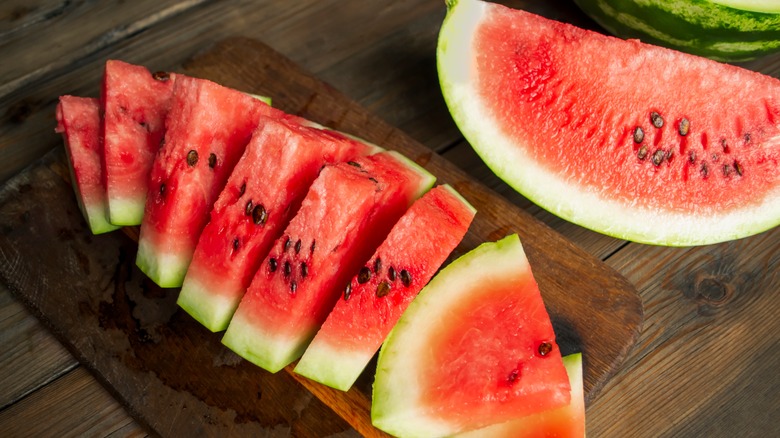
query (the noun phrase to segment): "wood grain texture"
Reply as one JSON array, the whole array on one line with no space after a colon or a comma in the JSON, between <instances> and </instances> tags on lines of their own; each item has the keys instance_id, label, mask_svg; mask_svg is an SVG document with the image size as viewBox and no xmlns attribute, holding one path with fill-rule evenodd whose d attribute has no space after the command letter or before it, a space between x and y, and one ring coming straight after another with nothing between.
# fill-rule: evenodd
<instances>
[{"instance_id":1,"label":"wood grain texture","mask_svg":"<svg viewBox=\"0 0 780 438\"><path fill-rule=\"evenodd\" d=\"M777 328L777 317L780 313L780 227L746 239L708 246L688 248L669 248L630 244L608 260L609 264L624 273L641 290L647 321L640 337L624 367L606 389L604 395L591 406L589 430L596 436L618 436L622 431L654 429L656 436L763 437L780 435L780 403L777 395L780 391L777 370L780 365L780 335Z\"/></svg>"},{"instance_id":2,"label":"wood grain texture","mask_svg":"<svg viewBox=\"0 0 780 438\"><path fill-rule=\"evenodd\" d=\"M139 438L149 436L148 432L132 420L111 394L94 380L84 368L78 368L60 378L50 385L8 408L0 412L0 437L68 437L89 436ZM74 419L70 413L58 408L63 405L75 407L71 412L82 412L82 416Z\"/></svg>"},{"instance_id":3,"label":"wood grain texture","mask_svg":"<svg viewBox=\"0 0 780 438\"><path fill-rule=\"evenodd\" d=\"M92 237L85 231L68 184L61 178L65 174L61 154L47 165L34 167L6 187L0 222L0 270L15 292L21 296L90 369L114 391L136 417L160 434L290 433L307 436L349 432L346 424L287 373L271 375L240 359L220 345L218 336L207 332L175 306L176 290L159 290L133 266L135 243L122 233ZM613 271L536 220L500 198L409 137L381 121L342 94L309 75L265 45L249 39L229 39L185 64L186 72L244 90L270 95L279 107L403 152L457 189L480 210L473 226L456 256L486 240L495 240L514 231L520 234L546 300L563 352L584 351L586 362L586 391L592 398L618 366L638 332L641 321L641 307L633 287ZM371 428L365 412L366 393L353 401L365 411L353 419L343 413L352 410L347 397L322 399L354 425ZM57 279L69 278L58 295L40 296ZM55 247L43 254L29 249L47 242ZM172 417L158 415L161 409L187 413ZM597 309L584 314L573 309ZM575 287L581 290L577 295L568 292ZM19 197L19 190L28 190L27 195Z\"/></svg>"}]
</instances>

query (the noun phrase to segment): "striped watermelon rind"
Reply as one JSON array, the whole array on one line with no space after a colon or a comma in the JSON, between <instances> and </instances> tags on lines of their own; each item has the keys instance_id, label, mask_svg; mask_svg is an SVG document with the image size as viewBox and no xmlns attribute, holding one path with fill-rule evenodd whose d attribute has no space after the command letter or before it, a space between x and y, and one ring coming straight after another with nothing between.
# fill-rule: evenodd
<instances>
[{"instance_id":1,"label":"striped watermelon rind","mask_svg":"<svg viewBox=\"0 0 780 438\"><path fill-rule=\"evenodd\" d=\"M577 5L607 31L622 38L637 38L645 42L675 49L721 61L732 62L749 60L780 50L780 2L767 0L679 0L675 1L653 0L574 0Z\"/></svg>"}]
</instances>

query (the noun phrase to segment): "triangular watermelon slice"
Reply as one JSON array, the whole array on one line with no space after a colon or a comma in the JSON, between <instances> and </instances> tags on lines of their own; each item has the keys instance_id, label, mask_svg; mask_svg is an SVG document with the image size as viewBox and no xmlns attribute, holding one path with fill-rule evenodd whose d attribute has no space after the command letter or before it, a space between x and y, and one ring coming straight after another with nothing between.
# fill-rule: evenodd
<instances>
[{"instance_id":1,"label":"triangular watermelon slice","mask_svg":"<svg viewBox=\"0 0 780 438\"><path fill-rule=\"evenodd\" d=\"M368 259L411 203L433 185L436 178L397 152L383 152L358 158L348 162L325 166L310 188L299 209L258 270L231 321L222 342L239 355L274 373L299 358L325 319L351 278Z\"/></svg>"},{"instance_id":2,"label":"triangular watermelon slice","mask_svg":"<svg viewBox=\"0 0 780 438\"><path fill-rule=\"evenodd\" d=\"M71 179L80 209L94 235L116 230L118 227L109 223L105 187L103 183L102 154L102 145L99 138L100 120L98 99L65 95L60 97L56 110L57 125L55 132L62 134L68 157L68 162L71 174Z\"/></svg>"},{"instance_id":3,"label":"triangular watermelon slice","mask_svg":"<svg viewBox=\"0 0 780 438\"><path fill-rule=\"evenodd\" d=\"M154 159L160 147L165 129L165 119L169 109L176 75L162 72L152 74L147 68L116 60L110 60L106 62L101 91L101 102L104 109L102 132L104 147L104 157L106 188L108 200L109 218L111 223L124 226L141 224L147 195L149 176Z\"/></svg>"},{"instance_id":4,"label":"triangular watermelon slice","mask_svg":"<svg viewBox=\"0 0 780 438\"><path fill-rule=\"evenodd\" d=\"M308 189L324 164L349 160L378 151L377 149L333 132L302 125L297 117L263 117L244 153L210 213L210 220L200 237L177 303L211 331L224 330L258 267L299 206Z\"/></svg>"},{"instance_id":5,"label":"triangular watermelon slice","mask_svg":"<svg viewBox=\"0 0 780 438\"><path fill-rule=\"evenodd\" d=\"M377 427L396 436L446 436L565 406L570 402L570 385L551 323L518 236L511 235L501 240L483 244L453 262L437 274L410 305L391 333L380 351L373 391L372 422Z\"/></svg>"},{"instance_id":6,"label":"triangular watermelon slice","mask_svg":"<svg viewBox=\"0 0 780 438\"><path fill-rule=\"evenodd\" d=\"M156 283L163 287L177 287L181 286L200 234L208 220L208 214L248 142L262 115L275 115L281 112L246 94L203 79L179 76L175 82L171 108L166 121L166 131L163 145L155 159L150 176L145 212L141 226L136 264Z\"/></svg>"},{"instance_id":7,"label":"triangular watermelon slice","mask_svg":"<svg viewBox=\"0 0 780 438\"><path fill-rule=\"evenodd\" d=\"M756 234L780 224L780 80L752 71L632 40L622 40L491 2L461 0L448 2L448 12L441 29L436 55L442 91L455 122L482 159L499 177L538 205L567 220L615 237L646 243L679 246L709 244Z\"/></svg>"},{"instance_id":8,"label":"triangular watermelon slice","mask_svg":"<svg viewBox=\"0 0 780 438\"><path fill-rule=\"evenodd\" d=\"M417 200L396 224L374 254L349 283L349 293L345 293L339 300L297 365L295 372L332 387L345 391L352 386L409 304L436 272L462 239L477 211L448 184L434 188Z\"/></svg>"}]
</instances>

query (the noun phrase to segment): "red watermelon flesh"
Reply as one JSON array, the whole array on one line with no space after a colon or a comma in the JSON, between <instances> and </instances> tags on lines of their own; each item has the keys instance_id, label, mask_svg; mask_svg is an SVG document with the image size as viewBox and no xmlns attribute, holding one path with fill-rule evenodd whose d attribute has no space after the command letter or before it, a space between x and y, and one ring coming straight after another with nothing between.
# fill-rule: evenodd
<instances>
[{"instance_id":1,"label":"red watermelon flesh","mask_svg":"<svg viewBox=\"0 0 780 438\"><path fill-rule=\"evenodd\" d=\"M102 153L102 146L99 138L100 120L98 99L65 95L60 97L56 110L57 125L55 132L62 134L68 157L72 180L79 207L93 234L101 234L119 228L109 223L108 218L106 195L103 183L103 172L101 159Z\"/></svg>"},{"instance_id":2,"label":"red watermelon flesh","mask_svg":"<svg viewBox=\"0 0 780 438\"><path fill-rule=\"evenodd\" d=\"M526 197L561 217L603 233L640 242L670 245L710 244L757 233L780 224L780 80L748 70L632 40L621 40L490 2L463 0L452 3L440 35L438 57L441 86L454 120L474 148L494 172Z\"/></svg>"},{"instance_id":3,"label":"red watermelon flesh","mask_svg":"<svg viewBox=\"0 0 780 438\"><path fill-rule=\"evenodd\" d=\"M142 221L148 188L148 181L153 161L160 147L165 128L165 118L169 109L176 75L162 72L152 73L145 67L110 59L106 64L101 89L101 99L104 110L103 129L105 176L110 221L117 225L139 225Z\"/></svg>"},{"instance_id":4,"label":"red watermelon flesh","mask_svg":"<svg viewBox=\"0 0 780 438\"><path fill-rule=\"evenodd\" d=\"M511 235L499 241L485 243L449 264L436 275L409 306L388 337L380 352L373 390L372 423L380 429L397 436L446 436L565 406L570 402L571 389L550 319L518 236Z\"/></svg>"},{"instance_id":5,"label":"red watermelon flesh","mask_svg":"<svg viewBox=\"0 0 780 438\"><path fill-rule=\"evenodd\" d=\"M338 134L302 125L298 118L285 116L277 118L263 117L241 159L234 169L210 214L210 219L199 239L177 303L211 331L224 330L258 267L299 206L308 189L324 164L350 160L361 155L373 153L376 149Z\"/></svg>"},{"instance_id":6,"label":"red watermelon flesh","mask_svg":"<svg viewBox=\"0 0 780 438\"><path fill-rule=\"evenodd\" d=\"M259 268L231 321L222 342L240 355L267 370L276 372L299 357L324 321L350 279L367 260L412 202L431 187L434 177L395 152L382 152L324 168L309 190L300 208Z\"/></svg>"},{"instance_id":7,"label":"red watermelon flesh","mask_svg":"<svg viewBox=\"0 0 780 438\"><path fill-rule=\"evenodd\" d=\"M403 312L463 238L475 214L474 208L449 186L443 185L432 189L415 202L394 227L375 253L347 285L348 290L338 301L297 365L295 371L314 380L344 391L349 389L374 355Z\"/></svg>"},{"instance_id":8,"label":"red watermelon flesh","mask_svg":"<svg viewBox=\"0 0 780 438\"><path fill-rule=\"evenodd\" d=\"M571 402L565 406L544 411L460 434L454 435L452 438L584 438L586 434L585 409L583 382L582 353L575 353L563 357L562 359L568 375L571 388Z\"/></svg>"},{"instance_id":9,"label":"red watermelon flesh","mask_svg":"<svg viewBox=\"0 0 780 438\"><path fill-rule=\"evenodd\" d=\"M166 131L163 145L155 159L151 170L144 216L140 231L137 265L154 281L162 287L180 287L200 235L208 220L208 214L247 144L262 115L273 115L281 112L244 93L201 79L179 76L175 82L171 108L166 121Z\"/></svg>"}]
</instances>

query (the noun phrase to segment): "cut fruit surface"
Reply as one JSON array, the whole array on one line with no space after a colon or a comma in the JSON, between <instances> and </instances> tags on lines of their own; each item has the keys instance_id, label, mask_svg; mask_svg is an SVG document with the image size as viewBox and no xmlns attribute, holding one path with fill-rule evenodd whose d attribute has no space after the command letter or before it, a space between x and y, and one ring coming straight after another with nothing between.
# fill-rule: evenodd
<instances>
[{"instance_id":1,"label":"cut fruit surface","mask_svg":"<svg viewBox=\"0 0 780 438\"><path fill-rule=\"evenodd\" d=\"M99 234L115 230L119 227L109 223L105 187L103 183L102 154L102 146L99 138L100 120L98 99L65 95L60 97L56 110L57 126L55 132L62 134L67 154L71 178L79 207L93 234Z\"/></svg>"},{"instance_id":2,"label":"cut fruit surface","mask_svg":"<svg viewBox=\"0 0 780 438\"><path fill-rule=\"evenodd\" d=\"M396 224L374 254L347 285L349 291L340 298L295 368L296 372L332 387L345 391L349 389L374 355L403 312L463 238L476 212L472 206L447 184L432 189L415 202Z\"/></svg>"},{"instance_id":3,"label":"cut fruit surface","mask_svg":"<svg viewBox=\"0 0 780 438\"><path fill-rule=\"evenodd\" d=\"M475 0L458 0L449 10L440 34L437 56L441 87L453 117L466 138L490 168L516 190L540 206L569 221L615 237L646 243L681 246L714 243L755 234L780 224L780 81L757 73L680 52L598 34L526 12Z\"/></svg>"},{"instance_id":4,"label":"cut fruit surface","mask_svg":"<svg viewBox=\"0 0 780 438\"><path fill-rule=\"evenodd\" d=\"M117 225L140 225L143 217L151 168L161 144L165 130L165 119L170 107L174 81L177 75L163 72L152 73L144 67L110 59L106 62L101 91L101 100L104 110L102 130L103 134L105 177L110 221Z\"/></svg>"},{"instance_id":5,"label":"cut fruit surface","mask_svg":"<svg viewBox=\"0 0 780 438\"><path fill-rule=\"evenodd\" d=\"M433 176L396 152L383 152L358 158L348 162L325 166L307 193L300 208L259 268L232 319L222 342L241 356L274 373L299 358L327 316L349 280L368 259L412 202L430 188L435 180Z\"/></svg>"},{"instance_id":6,"label":"cut fruit surface","mask_svg":"<svg viewBox=\"0 0 780 438\"><path fill-rule=\"evenodd\" d=\"M210 214L210 219L200 236L177 303L211 331L224 331L258 267L295 212L323 165L348 160L375 152L377 149L335 133L301 125L296 117L261 117L260 123L242 157L234 169Z\"/></svg>"},{"instance_id":7,"label":"cut fruit surface","mask_svg":"<svg viewBox=\"0 0 780 438\"><path fill-rule=\"evenodd\" d=\"M372 422L377 427L396 436L445 436L564 406L570 402L570 387L550 319L517 235L511 235L497 242L485 243L450 264L439 272L410 305L390 334L380 351L373 391Z\"/></svg>"},{"instance_id":8,"label":"cut fruit surface","mask_svg":"<svg viewBox=\"0 0 780 438\"><path fill-rule=\"evenodd\" d=\"M273 115L281 112L244 93L205 80L179 76L175 82L171 108L168 116L164 143L154 161L150 177L144 217L141 226L136 264L156 283L163 287L181 287L199 236L208 221L208 214L248 142L262 115Z\"/></svg>"}]
</instances>

